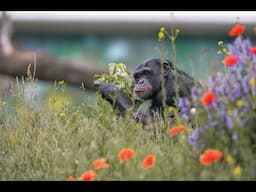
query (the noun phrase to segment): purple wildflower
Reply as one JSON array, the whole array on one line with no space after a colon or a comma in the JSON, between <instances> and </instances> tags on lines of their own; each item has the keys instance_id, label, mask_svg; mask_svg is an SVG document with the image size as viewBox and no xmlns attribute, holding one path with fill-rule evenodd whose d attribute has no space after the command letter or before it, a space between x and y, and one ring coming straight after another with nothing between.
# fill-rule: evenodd
<instances>
[{"instance_id":1,"label":"purple wildflower","mask_svg":"<svg viewBox=\"0 0 256 192\"><path fill-rule=\"evenodd\" d=\"M226 114L224 117L224 120L228 128L233 128L234 127L234 123L231 117Z\"/></svg>"},{"instance_id":2,"label":"purple wildflower","mask_svg":"<svg viewBox=\"0 0 256 192\"><path fill-rule=\"evenodd\" d=\"M228 44L227 47L231 54L237 56L239 59L236 65L228 67L225 74L219 72L209 77L208 91L213 91L216 97L216 101L209 106L202 108L206 114L207 118L200 130L200 134L207 133L207 129L212 128L216 131L216 135L224 133L230 134L232 141L236 141L238 138L237 132L232 132L232 128L240 126L242 129L250 119L249 113L255 105L255 97L251 97L256 94L256 54L250 54L249 51L252 46L252 44L248 38L244 39L239 35L232 44ZM202 96L202 90L198 91L192 88L192 101L200 107L200 99ZM199 137L199 131L197 128L189 137L188 141L190 145L194 146L200 138ZM187 112L186 107L184 111ZM229 131L226 131L228 127Z\"/></svg>"},{"instance_id":3,"label":"purple wildflower","mask_svg":"<svg viewBox=\"0 0 256 192\"><path fill-rule=\"evenodd\" d=\"M231 96L232 94L231 98L233 102L234 101L236 100L242 96L241 93L242 95L241 90L242 88L239 82L235 82L232 89L231 90Z\"/></svg>"},{"instance_id":4,"label":"purple wildflower","mask_svg":"<svg viewBox=\"0 0 256 192\"><path fill-rule=\"evenodd\" d=\"M183 97L179 97L178 100L178 105L182 115L185 119L189 120L190 118L190 110L191 106L190 108L190 103L188 99L189 98Z\"/></svg>"},{"instance_id":5,"label":"purple wildflower","mask_svg":"<svg viewBox=\"0 0 256 192\"><path fill-rule=\"evenodd\" d=\"M198 128L196 129L195 129L189 137L188 139L188 143L194 147L197 143L199 141L200 135L200 129Z\"/></svg>"},{"instance_id":6,"label":"purple wildflower","mask_svg":"<svg viewBox=\"0 0 256 192\"><path fill-rule=\"evenodd\" d=\"M243 78L242 83L242 84L244 92L245 93L247 94L249 91L249 81L251 77L251 76L252 75L248 74Z\"/></svg>"},{"instance_id":7,"label":"purple wildflower","mask_svg":"<svg viewBox=\"0 0 256 192\"><path fill-rule=\"evenodd\" d=\"M238 137L239 136L235 133L233 133L231 138L233 142L234 141L237 141Z\"/></svg>"}]
</instances>

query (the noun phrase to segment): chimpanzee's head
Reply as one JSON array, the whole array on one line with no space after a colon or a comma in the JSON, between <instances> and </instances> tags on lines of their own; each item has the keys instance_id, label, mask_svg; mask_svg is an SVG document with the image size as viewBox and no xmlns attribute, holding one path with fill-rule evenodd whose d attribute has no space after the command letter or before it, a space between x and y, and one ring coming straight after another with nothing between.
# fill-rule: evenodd
<instances>
[{"instance_id":1,"label":"chimpanzee's head","mask_svg":"<svg viewBox=\"0 0 256 192\"><path fill-rule=\"evenodd\" d=\"M162 77L166 78L173 67L171 62L168 60L162 60L158 58L153 58L147 60L143 63L137 66L133 75L135 85L134 90L134 94L139 98L144 100L151 99L154 97L155 93L158 93L161 89ZM161 75L161 71L163 68L163 76ZM161 66L162 64L162 68L161 70Z\"/></svg>"}]
</instances>

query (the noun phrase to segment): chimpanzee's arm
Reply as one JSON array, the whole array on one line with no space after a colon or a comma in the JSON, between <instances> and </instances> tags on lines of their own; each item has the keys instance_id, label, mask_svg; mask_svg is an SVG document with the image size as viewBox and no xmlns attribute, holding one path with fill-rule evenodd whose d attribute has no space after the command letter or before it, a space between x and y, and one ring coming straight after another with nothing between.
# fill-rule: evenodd
<instances>
[{"instance_id":1,"label":"chimpanzee's arm","mask_svg":"<svg viewBox=\"0 0 256 192\"><path fill-rule=\"evenodd\" d=\"M102 97L110 103L114 108L118 108L118 109L123 116L126 112L130 112L132 116L137 122L142 122L140 123L146 124L147 120L147 115L139 111L123 96L115 85L111 83L96 82L95 85L96 86L98 87L98 90Z\"/></svg>"}]
</instances>

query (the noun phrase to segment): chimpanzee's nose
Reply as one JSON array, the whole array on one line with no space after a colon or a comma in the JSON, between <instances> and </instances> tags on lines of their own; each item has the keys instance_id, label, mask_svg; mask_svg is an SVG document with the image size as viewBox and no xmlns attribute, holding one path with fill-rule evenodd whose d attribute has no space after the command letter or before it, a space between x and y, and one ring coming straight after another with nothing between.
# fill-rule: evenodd
<instances>
[{"instance_id":1,"label":"chimpanzee's nose","mask_svg":"<svg viewBox=\"0 0 256 192\"><path fill-rule=\"evenodd\" d=\"M144 84L144 79L142 79L137 83L140 84Z\"/></svg>"}]
</instances>

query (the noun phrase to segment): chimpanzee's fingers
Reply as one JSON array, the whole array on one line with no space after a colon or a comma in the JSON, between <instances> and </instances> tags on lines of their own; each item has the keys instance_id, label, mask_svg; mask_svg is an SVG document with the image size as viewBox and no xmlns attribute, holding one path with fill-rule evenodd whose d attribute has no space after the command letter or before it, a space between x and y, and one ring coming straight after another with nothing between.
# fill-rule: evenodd
<instances>
[{"instance_id":1,"label":"chimpanzee's fingers","mask_svg":"<svg viewBox=\"0 0 256 192\"><path fill-rule=\"evenodd\" d=\"M110 85L111 84L107 83L96 81L94 84L101 93L105 93Z\"/></svg>"},{"instance_id":2,"label":"chimpanzee's fingers","mask_svg":"<svg viewBox=\"0 0 256 192\"><path fill-rule=\"evenodd\" d=\"M102 85L103 83L99 81L95 81L94 84L97 88L98 87Z\"/></svg>"}]
</instances>

